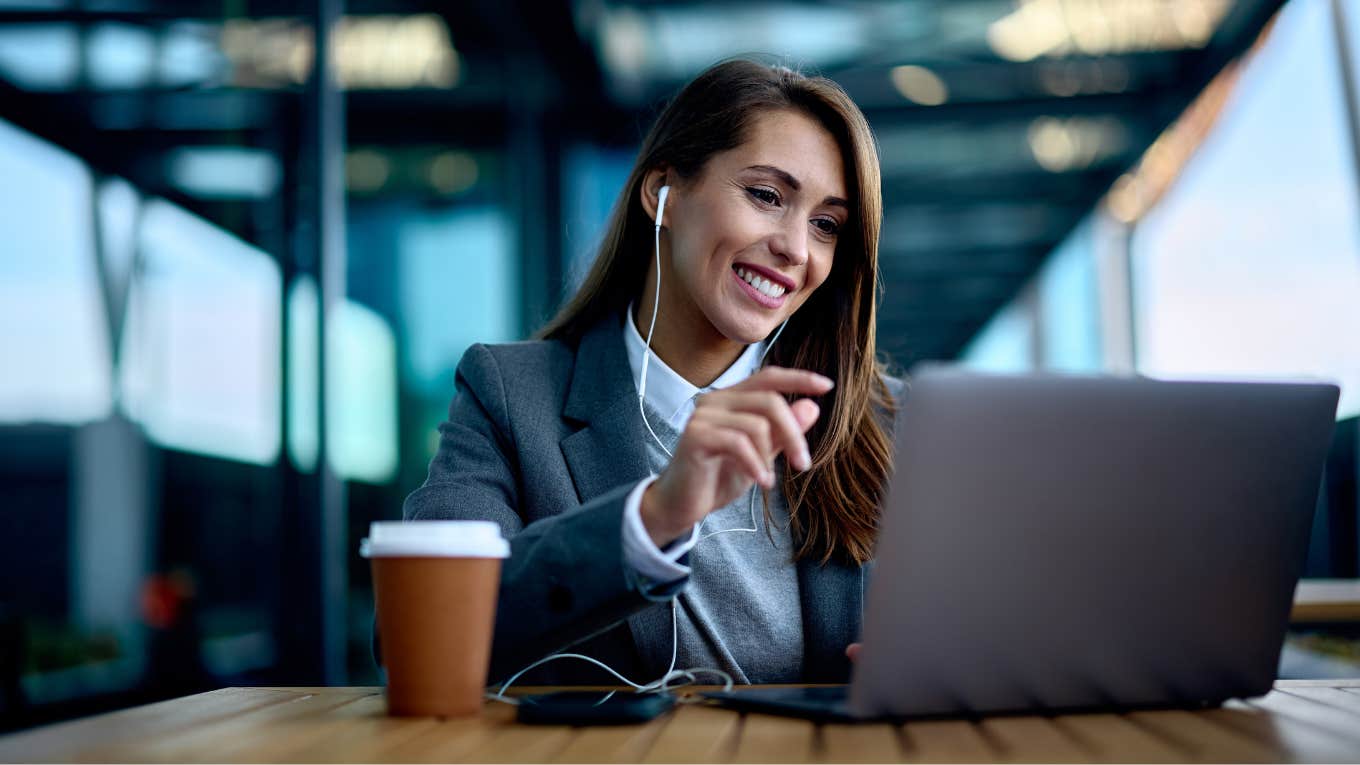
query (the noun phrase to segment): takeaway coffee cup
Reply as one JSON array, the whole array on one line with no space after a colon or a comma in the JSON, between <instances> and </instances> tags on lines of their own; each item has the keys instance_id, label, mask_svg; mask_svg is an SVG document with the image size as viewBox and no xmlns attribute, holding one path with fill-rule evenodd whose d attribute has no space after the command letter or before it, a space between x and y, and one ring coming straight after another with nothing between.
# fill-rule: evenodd
<instances>
[{"instance_id":1,"label":"takeaway coffee cup","mask_svg":"<svg viewBox=\"0 0 1360 765\"><path fill-rule=\"evenodd\" d=\"M480 713L487 676L502 560L509 556L509 545L494 522L477 521L372 522L369 537L361 542L361 556L371 559L382 659L387 672L388 713L402 716L468 716Z\"/></svg>"}]
</instances>

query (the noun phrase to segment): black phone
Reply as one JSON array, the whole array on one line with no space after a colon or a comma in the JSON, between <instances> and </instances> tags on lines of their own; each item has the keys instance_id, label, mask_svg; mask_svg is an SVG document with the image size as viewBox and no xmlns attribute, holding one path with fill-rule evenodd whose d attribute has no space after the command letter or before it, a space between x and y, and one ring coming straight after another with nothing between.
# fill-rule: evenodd
<instances>
[{"instance_id":1,"label":"black phone","mask_svg":"<svg viewBox=\"0 0 1360 765\"><path fill-rule=\"evenodd\" d=\"M565 691L546 694L520 697L517 716L518 722L532 724L585 725L610 725L643 723L663 714L675 705L675 697L666 693L649 693L594 691Z\"/></svg>"}]
</instances>

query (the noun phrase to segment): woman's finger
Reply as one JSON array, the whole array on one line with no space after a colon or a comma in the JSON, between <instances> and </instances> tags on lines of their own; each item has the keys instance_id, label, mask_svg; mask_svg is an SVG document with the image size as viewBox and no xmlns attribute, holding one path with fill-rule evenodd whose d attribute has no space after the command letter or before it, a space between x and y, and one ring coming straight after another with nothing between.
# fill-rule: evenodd
<instances>
[{"instance_id":1,"label":"woman's finger","mask_svg":"<svg viewBox=\"0 0 1360 765\"><path fill-rule=\"evenodd\" d=\"M799 399L791 404L790 408L795 418L798 422L801 432L806 433L816 421L820 413L820 408L818 404L810 399Z\"/></svg>"},{"instance_id":2,"label":"woman's finger","mask_svg":"<svg viewBox=\"0 0 1360 765\"><path fill-rule=\"evenodd\" d=\"M749 436L743 431L716 426L701 421L696 427L687 429L686 433L692 433L696 445L709 456L716 456L732 462L738 471L747 475L753 481L766 488L773 487L773 473L766 465Z\"/></svg>"},{"instance_id":3,"label":"woman's finger","mask_svg":"<svg viewBox=\"0 0 1360 765\"><path fill-rule=\"evenodd\" d=\"M799 470L806 470L811 466L807 443L804 435L805 431L789 404L780 394L772 391L743 391L731 390L715 395L715 402L728 409L760 416L767 421L773 432L773 438L778 450L786 455L791 466Z\"/></svg>"},{"instance_id":4,"label":"woman's finger","mask_svg":"<svg viewBox=\"0 0 1360 765\"><path fill-rule=\"evenodd\" d=\"M806 370L770 366L763 368L748 378L726 390L768 390L786 394L819 395L826 393L834 387L834 383L831 379L817 373Z\"/></svg>"},{"instance_id":5,"label":"woman's finger","mask_svg":"<svg viewBox=\"0 0 1360 765\"><path fill-rule=\"evenodd\" d=\"M776 452L772 423L760 414L717 407L708 407L701 411L697 409L694 418L711 425L745 432L751 439L766 465L772 460Z\"/></svg>"}]
</instances>

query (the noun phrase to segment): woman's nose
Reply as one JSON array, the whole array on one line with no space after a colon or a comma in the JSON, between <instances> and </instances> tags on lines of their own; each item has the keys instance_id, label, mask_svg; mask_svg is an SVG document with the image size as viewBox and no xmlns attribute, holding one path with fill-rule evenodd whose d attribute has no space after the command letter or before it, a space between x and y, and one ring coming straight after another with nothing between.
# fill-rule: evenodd
<instances>
[{"instance_id":1,"label":"woman's nose","mask_svg":"<svg viewBox=\"0 0 1360 765\"><path fill-rule=\"evenodd\" d=\"M793 265L801 265L807 262L809 257L808 246L808 234L805 223L794 222L793 224L785 226L774 236L771 243L775 254L783 258Z\"/></svg>"}]
</instances>

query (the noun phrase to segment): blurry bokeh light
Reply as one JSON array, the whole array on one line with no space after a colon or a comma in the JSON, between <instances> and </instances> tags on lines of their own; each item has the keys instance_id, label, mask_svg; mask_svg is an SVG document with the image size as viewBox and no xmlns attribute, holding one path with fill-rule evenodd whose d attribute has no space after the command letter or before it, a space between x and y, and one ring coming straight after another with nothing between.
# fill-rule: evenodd
<instances>
[{"instance_id":1,"label":"blurry bokeh light","mask_svg":"<svg viewBox=\"0 0 1360 765\"><path fill-rule=\"evenodd\" d=\"M1014 11L993 23L987 31L988 43L997 55L1012 61L1029 61L1043 56L1098 55L1204 47L1231 5L1230 0L1019 0Z\"/></svg>"},{"instance_id":2,"label":"blurry bokeh light","mask_svg":"<svg viewBox=\"0 0 1360 765\"><path fill-rule=\"evenodd\" d=\"M1032 122L1028 131L1028 139L1035 161L1047 171L1058 173L1085 168L1122 151L1128 143L1127 131L1122 122L1114 118L1098 118L1076 117L1068 118L1040 117Z\"/></svg>"},{"instance_id":3,"label":"blurry bokeh light","mask_svg":"<svg viewBox=\"0 0 1360 765\"><path fill-rule=\"evenodd\" d=\"M452 45L446 23L435 14L346 16L336 29L334 55L339 85L349 89L451 88L457 85L460 75L460 58ZM223 24L220 46L233 67L233 83L246 87L275 87L304 83L309 75L314 53L311 27L299 19L232 19Z\"/></svg>"},{"instance_id":4,"label":"blurry bokeh light","mask_svg":"<svg viewBox=\"0 0 1360 765\"><path fill-rule=\"evenodd\" d=\"M891 77L894 85L905 98L915 103L926 106L937 106L945 103L948 99L948 88L940 77L927 68L913 65L904 65L892 68Z\"/></svg>"},{"instance_id":5,"label":"blurry bokeh light","mask_svg":"<svg viewBox=\"0 0 1360 765\"><path fill-rule=\"evenodd\" d=\"M467 190L477 183L478 169L476 161L469 155L463 152L442 152L434 157L429 163L427 176L431 187L438 192L445 195L454 195Z\"/></svg>"},{"instance_id":6,"label":"blurry bokeh light","mask_svg":"<svg viewBox=\"0 0 1360 765\"><path fill-rule=\"evenodd\" d=\"M383 153L369 149L361 149L348 152L345 163L346 186L349 191L357 193L371 193L381 190L387 183L391 175L391 162Z\"/></svg>"}]
</instances>

